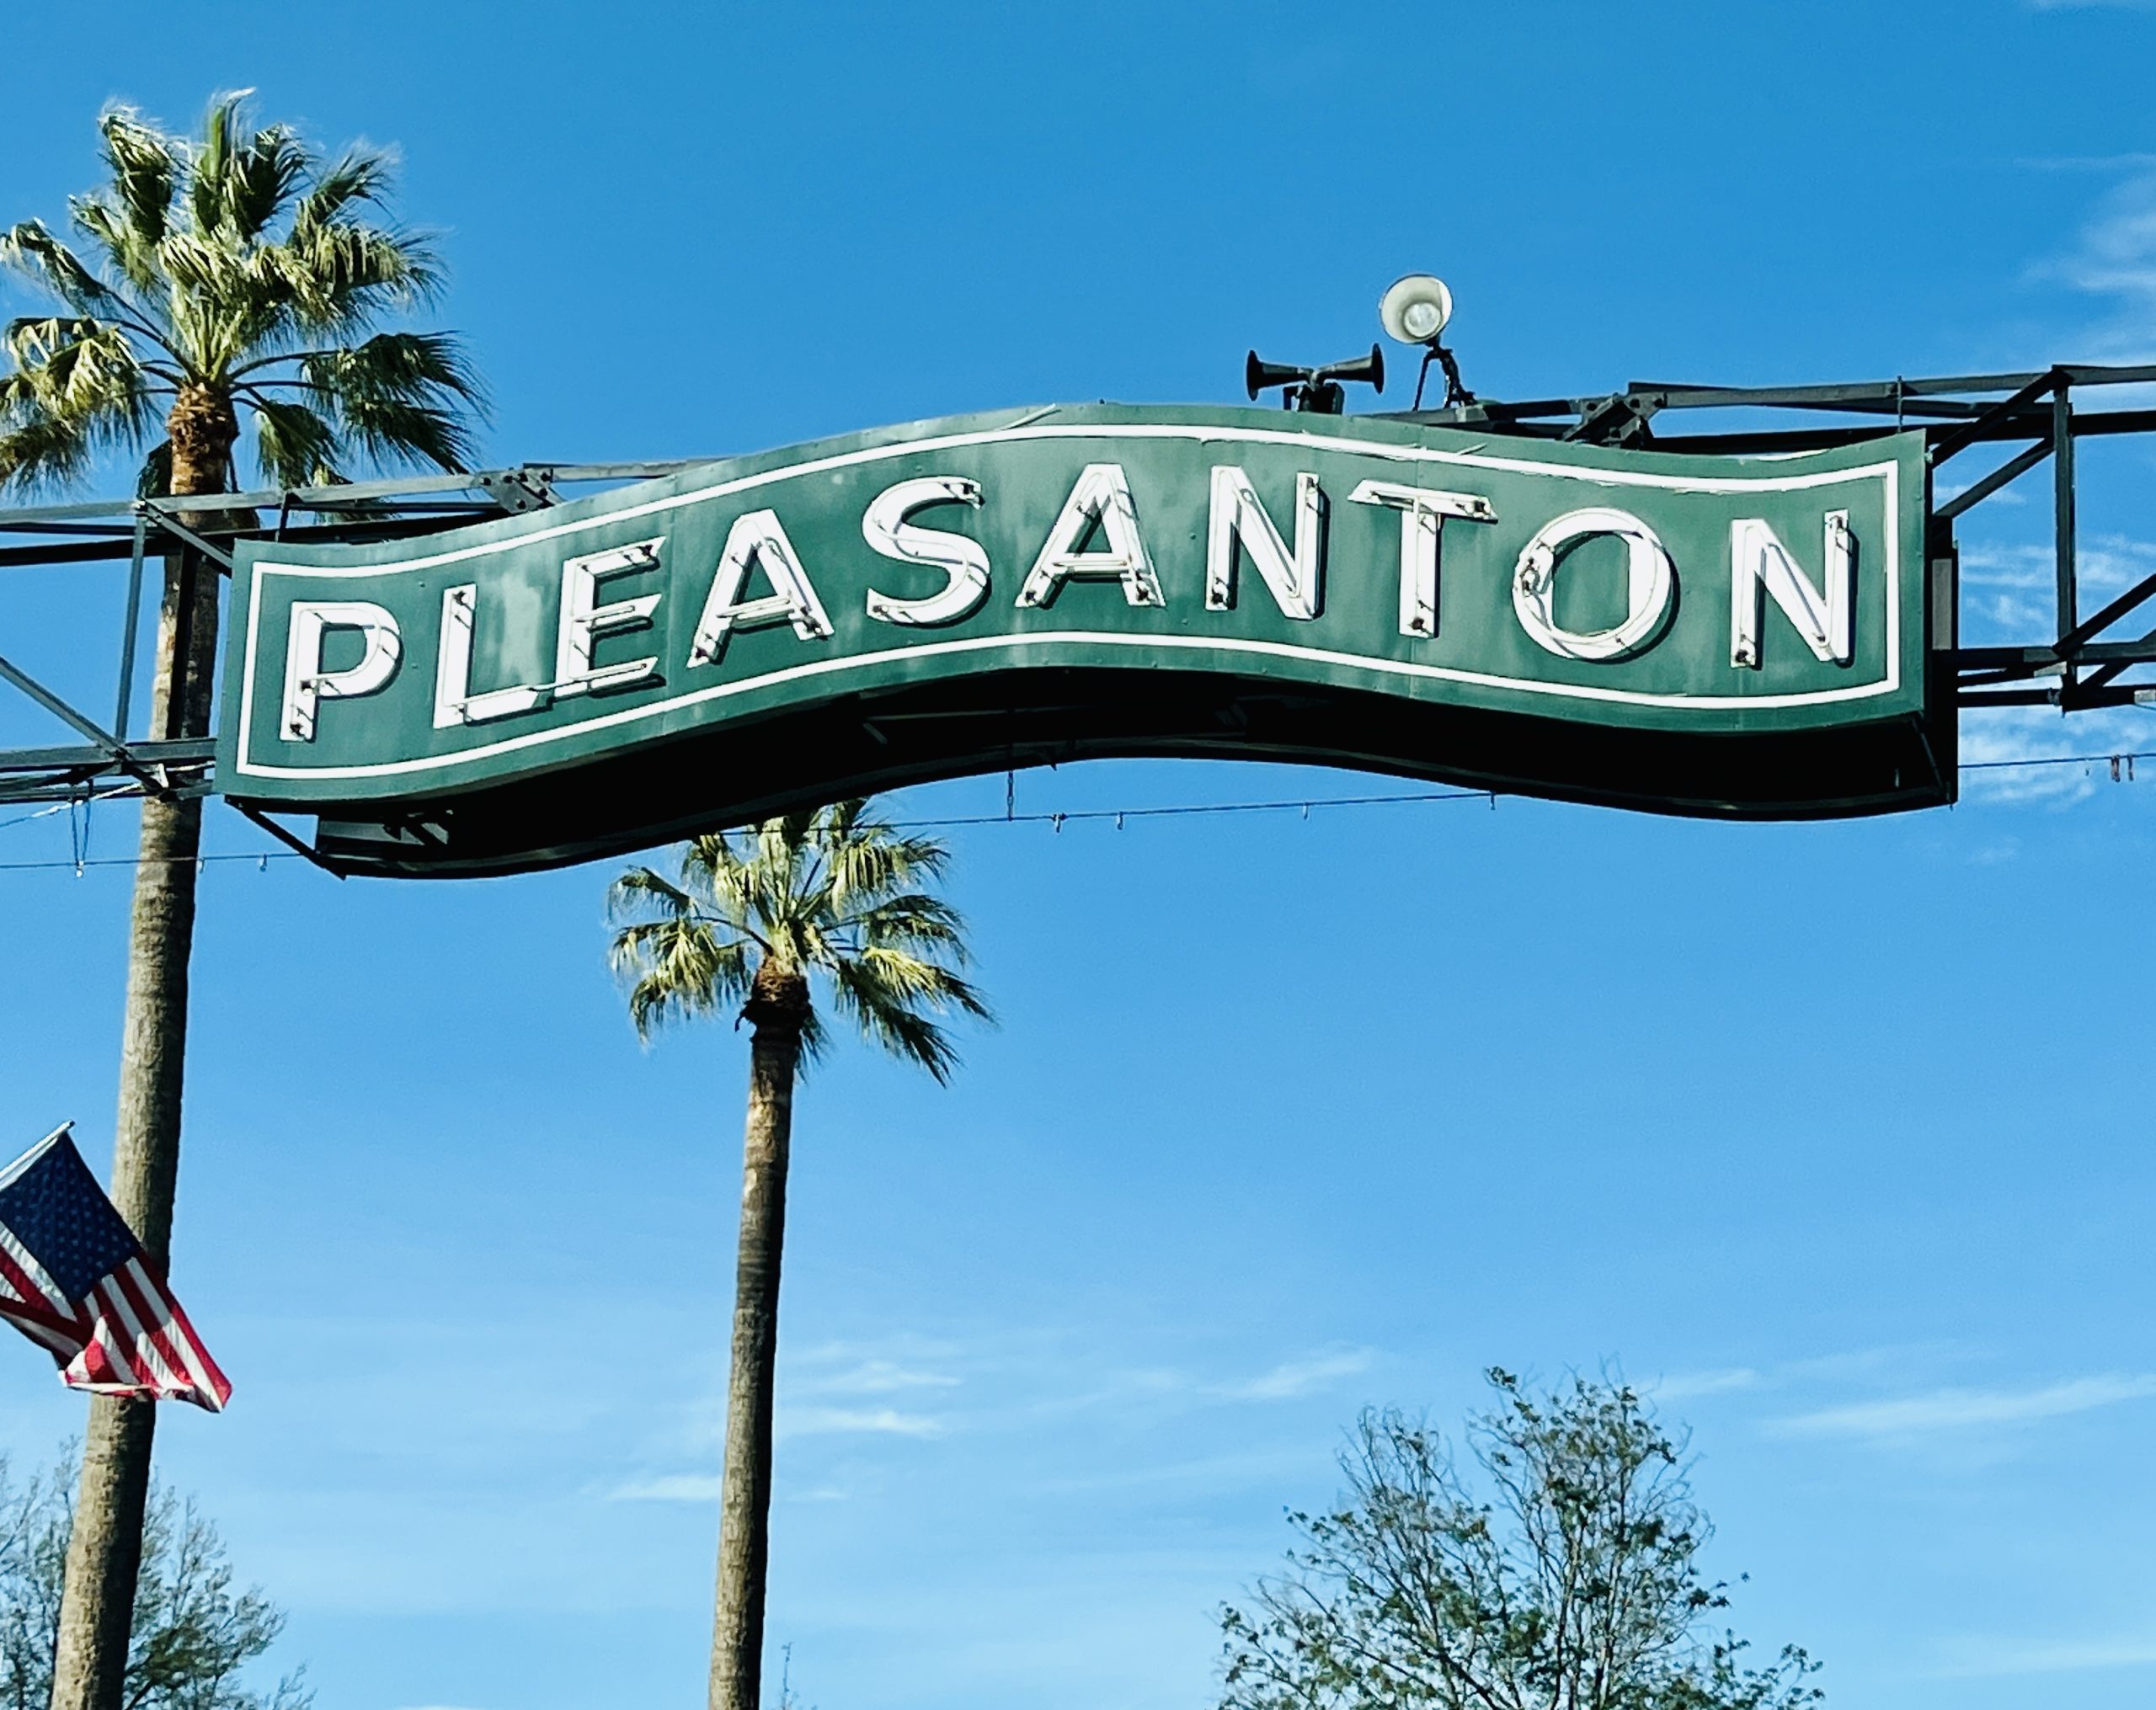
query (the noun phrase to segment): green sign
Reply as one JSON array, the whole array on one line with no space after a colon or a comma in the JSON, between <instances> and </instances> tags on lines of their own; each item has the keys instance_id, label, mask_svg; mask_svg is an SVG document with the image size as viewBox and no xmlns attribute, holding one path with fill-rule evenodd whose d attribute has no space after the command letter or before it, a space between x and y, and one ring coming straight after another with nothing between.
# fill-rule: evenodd
<instances>
[{"instance_id":1,"label":"green sign","mask_svg":"<svg viewBox=\"0 0 2156 1710\"><path fill-rule=\"evenodd\" d=\"M325 852L373 871L498 872L577 858L866 788L1091 755L1222 755L1310 760L1662 811L1746 818L1839 814L1951 800L1953 725L1929 672L1926 465L1917 433L1769 460L1616 450L1389 422L1220 408L1055 407L920 424L701 466L664 480L452 533L360 546L248 543L237 568L218 778L227 794L265 808L313 811Z\"/></svg>"}]
</instances>

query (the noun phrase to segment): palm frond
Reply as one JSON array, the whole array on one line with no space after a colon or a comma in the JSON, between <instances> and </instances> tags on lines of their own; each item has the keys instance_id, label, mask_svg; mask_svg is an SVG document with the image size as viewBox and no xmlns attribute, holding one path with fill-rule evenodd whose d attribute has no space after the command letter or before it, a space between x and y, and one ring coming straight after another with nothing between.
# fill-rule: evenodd
<instances>
[{"instance_id":1,"label":"palm frond","mask_svg":"<svg viewBox=\"0 0 2156 1710\"><path fill-rule=\"evenodd\" d=\"M142 265L168 228L177 187L184 169L184 146L143 120L136 109L109 106L99 120L103 157L110 181L113 200L105 206L113 217L108 254L125 277L140 287L154 283L155 274Z\"/></svg>"},{"instance_id":2,"label":"palm frond","mask_svg":"<svg viewBox=\"0 0 2156 1710\"><path fill-rule=\"evenodd\" d=\"M446 471L466 468L473 452L464 408L478 402L478 386L455 338L449 334L380 333L350 349L308 356L300 365L304 384L318 407L336 417L341 429L381 461L430 462Z\"/></svg>"},{"instance_id":3,"label":"palm frond","mask_svg":"<svg viewBox=\"0 0 2156 1710\"><path fill-rule=\"evenodd\" d=\"M709 894L723 877L730 885L742 871L743 864L728 833L723 831L696 836L683 845L680 866L683 884Z\"/></svg>"},{"instance_id":4,"label":"palm frond","mask_svg":"<svg viewBox=\"0 0 2156 1710\"><path fill-rule=\"evenodd\" d=\"M680 866L681 881L713 914L769 946L758 924L762 916L756 905L755 890L759 882L758 870L737 850L728 834L722 832L698 836L684 846Z\"/></svg>"},{"instance_id":5,"label":"palm frond","mask_svg":"<svg viewBox=\"0 0 2156 1710\"><path fill-rule=\"evenodd\" d=\"M96 316L111 306L112 294L58 237L36 220L19 223L0 237L0 263L37 284L78 315Z\"/></svg>"},{"instance_id":6,"label":"palm frond","mask_svg":"<svg viewBox=\"0 0 2156 1710\"><path fill-rule=\"evenodd\" d=\"M172 491L172 446L168 439L159 442L146 454L137 477L136 494L142 498L166 496Z\"/></svg>"},{"instance_id":7,"label":"palm frond","mask_svg":"<svg viewBox=\"0 0 2156 1710\"><path fill-rule=\"evenodd\" d=\"M168 230L157 245L156 265L169 294L167 317L176 345L200 379L208 380L223 370L237 317L231 258L218 244L191 230Z\"/></svg>"},{"instance_id":8,"label":"palm frond","mask_svg":"<svg viewBox=\"0 0 2156 1710\"><path fill-rule=\"evenodd\" d=\"M948 862L948 851L942 845L926 839L899 837L884 827L875 827L870 835L857 834L831 849L829 858L835 904L843 910L867 905L905 885L940 876Z\"/></svg>"},{"instance_id":9,"label":"palm frond","mask_svg":"<svg viewBox=\"0 0 2156 1710\"><path fill-rule=\"evenodd\" d=\"M917 1063L941 1084L947 1084L958 1063L958 1055L945 1029L921 1012L863 962L848 959L833 969L835 990L838 1003L866 1036L895 1057Z\"/></svg>"},{"instance_id":10,"label":"palm frond","mask_svg":"<svg viewBox=\"0 0 2156 1710\"><path fill-rule=\"evenodd\" d=\"M147 237L104 196L96 194L70 198L70 218L76 229L92 242L109 268L138 288L154 289L157 284L156 246L158 238Z\"/></svg>"},{"instance_id":11,"label":"palm frond","mask_svg":"<svg viewBox=\"0 0 2156 1710\"><path fill-rule=\"evenodd\" d=\"M34 408L6 409L4 397L0 397L0 487L13 486L27 492L54 489L72 482L88 468L93 450L83 423L60 419Z\"/></svg>"},{"instance_id":12,"label":"palm frond","mask_svg":"<svg viewBox=\"0 0 2156 1710\"><path fill-rule=\"evenodd\" d=\"M99 450L136 443L155 418L149 381L128 341L117 329L94 319L51 317L23 318L9 324L1 338L15 365L0 382L0 483L29 489L61 486L82 475Z\"/></svg>"},{"instance_id":13,"label":"palm frond","mask_svg":"<svg viewBox=\"0 0 2156 1710\"><path fill-rule=\"evenodd\" d=\"M748 995L752 974L746 943L739 938L728 937L707 922L694 919L649 921L626 927L616 935L610 952L617 974L634 979L630 994L630 1016L640 1036L647 1038L665 1022L708 1015L725 1007L738 1006Z\"/></svg>"},{"instance_id":14,"label":"palm frond","mask_svg":"<svg viewBox=\"0 0 2156 1710\"><path fill-rule=\"evenodd\" d=\"M35 221L0 232L0 263L52 297L61 313L19 322L8 333L8 406L0 418L9 483L59 482L80 474L99 450L152 439L160 389L200 392L248 412L261 466L281 484L340 475L349 458L460 470L474 461L472 422L484 411L479 385L456 340L445 335L380 330L397 309L429 299L440 285L440 266L427 237L365 218L388 187L392 161L383 152L357 146L324 162L290 125L251 123L243 92L217 97L194 139L170 135L131 108L109 107L98 121L105 183L69 203L82 257ZM160 454L153 452L142 480L157 482ZM261 371L290 364L282 379Z\"/></svg>"},{"instance_id":15,"label":"palm frond","mask_svg":"<svg viewBox=\"0 0 2156 1710\"><path fill-rule=\"evenodd\" d=\"M292 230L294 241L305 243L356 203L376 201L387 189L393 173L394 159L384 152L355 146L321 171L295 205Z\"/></svg>"},{"instance_id":16,"label":"palm frond","mask_svg":"<svg viewBox=\"0 0 2156 1710\"><path fill-rule=\"evenodd\" d=\"M953 970L933 960L889 946L872 946L848 960L873 978L894 1000L916 1006L923 1005L940 1014L959 1009L983 1020L991 1019L991 1013L974 987Z\"/></svg>"},{"instance_id":17,"label":"palm frond","mask_svg":"<svg viewBox=\"0 0 2156 1710\"><path fill-rule=\"evenodd\" d=\"M55 413L88 418L105 411L121 414L130 429L147 426L146 376L133 347L118 329L93 318L24 317L9 323L1 338L16 365L16 377Z\"/></svg>"},{"instance_id":18,"label":"palm frond","mask_svg":"<svg viewBox=\"0 0 2156 1710\"><path fill-rule=\"evenodd\" d=\"M334 221L294 232L285 242L264 249L261 263L290 298L296 325L312 336L345 336L371 327L387 309L427 303L438 295L443 275L430 241L422 235Z\"/></svg>"},{"instance_id":19,"label":"palm frond","mask_svg":"<svg viewBox=\"0 0 2156 1710\"><path fill-rule=\"evenodd\" d=\"M458 340L452 333L393 332L377 334L351 348L305 360L302 370L308 382L347 395L445 402L452 398L477 403L483 392Z\"/></svg>"},{"instance_id":20,"label":"palm frond","mask_svg":"<svg viewBox=\"0 0 2156 1710\"><path fill-rule=\"evenodd\" d=\"M259 237L308 177L313 163L295 131L280 124L259 129L233 151L221 192L219 231L229 239L244 244Z\"/></svg>"},{"instance_id":21,"label":"palm frond","mask_svg":"<svg viewBox=\"0 0 2156 1710\"><path fill-rule=\"evenodd\" d=\"M678 885L643 867L629 870L608 892L611 918L642 917L642 924L616 935L611 955L616 974L631 982L630 1015L643 1034L661 1016L706 1012L735 994L707 983L696 956L681 949L676 935L696 931L739 954L739 978L752 980L758 966L776 966L828 983L832 1002L867 1039L944 1081L956 1068L958 1057L941 1018L959 1014L993 1020L982 994L958 972L969 960L962 916L949 903L926 890L901 888L908 880L941 876L949 852L931 839L901 836L864 798L766 819L739 832L707 834L682 846ZM829 1031L814 1004L803 1025L803 1061L812 1060L825 1048Z\"/></svg>"},{"instance_id":22,"label":"palm frond","mask_svg":"<svg viewBox=\"0 0 2156 1710\"><path fill-rule=\"evenodd\" d=\"M607 898L608 919L616 921L632 920L655 912L674 919L686 918L695 912L692 898L648 866L640 866L626 871L609 888Z\"/></svg>"},{"instance_id":23,"label":"palm frond","mask_svg":"<svg viewBox=\"0 0 2156 1710\"><path fill-rule=\"evenodd\" d=\"M339 483L344 477L338 471L342 442L333 422L304 404L271 398L256 391L247 394L253 407L257 457L264 475L270 484L285 489Z\"/></svg>"},{"instance_id":24,"label":"palm frond","mask_svg":"<svg viewBox=\"0 0 2156 1710\"><path fill-rule=\"evenodd\" d=\"M450 410L389 398L334 396L324 401L334 402L346 432L379 464L431 466L451 474L467 469L474 456L474 441L466 420Z\"/></svg>"},{"instance_id":25,"label":"palm frond","mask_svg":"<svg viewBox=\"0 0 2156 1710\"><path fill-rule=\"evenodd\" d=\"M186 200L195 232L205 237L216 232L222 222L227 184L235 153L235 136L243 104L251 91L230 92L214 98L204 117L200 138L192 149L187 177Z\"/></svg>"},{"instance_id":26,"label":"palm frond","mask_svg":"<svg viewBox=\"0 0 2156 1710\"><path fill-rule=\"evenodd\" d=\"M826 1057L832 1046L830 1032L819 1012L812 1007L803 1018L801 1029L801 1064L804 1068L818 1063Z\"/></svg>"},{"instance_id":27,"label":"palm frond","mask_svg":"<svg viewBox=\"0 0 2156 1710\"><path fill-rule=\"evenodd\" d=\"M963 919L954 907L942 898L924 892L910 892L883 898L851 917L848 924L857 929L864 947L941 951L962 965L971 959L965 940Z\"/></svg>"}]
</instances>

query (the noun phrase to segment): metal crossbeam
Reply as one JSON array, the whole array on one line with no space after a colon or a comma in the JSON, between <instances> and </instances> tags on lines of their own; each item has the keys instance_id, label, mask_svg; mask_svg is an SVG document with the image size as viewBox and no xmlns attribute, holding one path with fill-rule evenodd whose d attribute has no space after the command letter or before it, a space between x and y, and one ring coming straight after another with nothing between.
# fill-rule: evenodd
<instances>
[{"instance_id":1,"label":"metal crossbeam","mask_svg":"<svg viewBox=\"0 0 2156 1710\"><path fill-rule=\"evenodd\" d=\"M2039 370L1781 386L1724 386L1637 381L1616 392L1508 402L1485 397L1386 418L1505 434L1684 452L1766 455L1849 443L1907 427L1924 431L1932 468L1983 444L2017 446L2008 459L1935 507L1935 520L1950 525L2036 467L2052 460L2054 638L2019 647L1954 648L1950 657L1961 706L2053 705L2069 711L2156 698L2156 679L2128 679L2137 667L2156 667L2156 628L2130 640L2103 638L2156 599L2156 574L2144 578L2084 619L2079 612L2075 445L2085 439L2156 432L2156 408L2085 408L2089 392L2121 386L2156 387L2156 365L2061 365ZM147 557L192 551L228 569L237 542L253 539L343 542L414 537L562 502L563 491L672 476L716 460L695 458L594 463L533 462L465 474L399 477L296 489L147 499L134 497L0 510L0 569L127 562L127 583L113 718L109 730L10 660L0 658L0 679L85 738L85 745L0 749L0 802L61 802L120 791L196 795L211 787L215 743L131 742ZM1679 434L1657 432L1673 412L1735 412L1742 427Z\"/></svg>"},{"instance_id":2,"label":"metal crossbeam","mask_svg":"<svg viewBox=\"0 0 2156 1710\"><path fill-rule=\"evenodd\" d=\"M13 685L39 706L90 739L109 759L125 759L126 752L120 742L56 694L5 658L0 656L0 679Z\"/></svg>"}]
</instances>

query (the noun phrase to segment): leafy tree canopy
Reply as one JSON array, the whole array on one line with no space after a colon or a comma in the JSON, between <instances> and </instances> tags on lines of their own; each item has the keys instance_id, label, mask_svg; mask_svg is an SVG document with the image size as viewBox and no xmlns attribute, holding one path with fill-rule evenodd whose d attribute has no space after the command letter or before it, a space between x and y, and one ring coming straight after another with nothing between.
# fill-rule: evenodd
<instances>
[{"instance_id":1,"label":"leafy tree canopy","mask_svg":"<svg viewBox=\"0 0 2156 1710\"><path fill-rule=\"evenodd\" d=\"M1279 1574L1259 1581L1246 1608L1224 1609L1224 1710L1801 1710L1823 1696L1809 1680L1817 1666L1793 1645L1763 1667L1748 1662L1746 1642L1717 1626L1728 1588L1705 1575L1698 1561L1711 1528L1690 1497L1683 1447L1627 1386L1581 1378L1549 1394L1534 1393L1511 1372L1491 1371L1497 1404L1470 1424L1470 1477L1442 1436L1398 1412L1366 1412L1341 1461L1347 1488L1333 1512L1289 1516L1301 1538Z\"/></svg>"},{"instance_id":2,"label":"leafy tree canopy","mask_svg":"<svg viewBox=\"0 0 2156 1710\"><path fill-rule=\"evenodd\" d=\"M162 1489L154 1493L147 1512L122 1702L126 1710L306 1710L312 1700L296 1672L264 1692L242 1683L241 1671L270 1647L284 1622L258 1589L235 1590L224 1547L213 1526L189 1502ZM48 1710L59 1629L61 1598L72 1510L65 1464L18 1484L0 1456L0 1710Z\"/></svg>"}]
</instances>

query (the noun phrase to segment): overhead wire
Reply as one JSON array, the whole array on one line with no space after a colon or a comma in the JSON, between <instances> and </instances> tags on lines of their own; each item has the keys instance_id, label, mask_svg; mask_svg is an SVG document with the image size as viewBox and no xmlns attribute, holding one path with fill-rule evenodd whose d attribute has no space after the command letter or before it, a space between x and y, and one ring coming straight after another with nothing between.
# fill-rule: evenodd
<instances>
[{"instance_id":1,"label":"overhead wire","mask_svg":"<svg viewBox=\"0 0 2156 1710\"><path fill-rule=\"evenodd\" d=\"M1113 822L1118 830L1134 820L1298 812L1306 819L1313 811L1483 802L1495 808L1500 792L1484 790L1431 791L1347 796L1315 796L1246 802L1166 804L1132 807L1015 812L1015 794L1007 790L1004 812L918 818L891 822L897 829L926 830L1046 824L1059 834L1065 824ZM2132 781L2133 762L2156 759L2156 750L2123 750L1962 762L1957 770L1966 773L2064 766L2110 764L2115 781ZM19 872L141 866L139 857L112 856L0 862L0 872ZM202 853L190 858L201 866L252 861L265 871L269 862L307 859L297 850L270 850ZM56 815L81 802L108 800L127 792L115 790L72 799L0 823L0 830Z\"/></svg>"}]
</instances>

